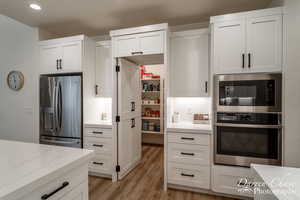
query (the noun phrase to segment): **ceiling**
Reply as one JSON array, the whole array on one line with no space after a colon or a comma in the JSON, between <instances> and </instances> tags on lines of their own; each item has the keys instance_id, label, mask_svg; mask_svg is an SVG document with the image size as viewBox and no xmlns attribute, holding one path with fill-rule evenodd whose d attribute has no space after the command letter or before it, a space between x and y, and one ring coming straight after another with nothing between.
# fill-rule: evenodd
<instances>
[{"instance_id":1,"label":"ceiling","mask_svg":"<svg viewBox=\"0 0 300 200\"><path fill-rule=\"evenodd\" d=\"M167 22L171 25L178 25L196 23L208 21L210 16L234 12L265 8L270 4L271 0L33 0L39 1L43 8L40 12L30 9L28 5L32 0L0 0L0 13L15 19L25 24L39 27L49 32L62 36L79 34L83 33L92 36L106 34L111 30L116 29L137 26Z\"/></svg>"}]
</instances>

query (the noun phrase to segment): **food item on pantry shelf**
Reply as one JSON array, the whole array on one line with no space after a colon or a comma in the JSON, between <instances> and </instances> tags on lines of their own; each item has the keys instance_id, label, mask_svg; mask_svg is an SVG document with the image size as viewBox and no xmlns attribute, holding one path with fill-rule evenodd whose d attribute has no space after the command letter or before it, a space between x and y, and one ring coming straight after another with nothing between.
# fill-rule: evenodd
<instances>
[{"instance_id":1,"label":"food item on pantry shelf","mask_svg":"<svg viewBox=\"0 0 300 200\"><path fill-rule=\"evenodd\" d=\"M149 125L149 131L154 131L155 129L155 123L154 122L150 122Z\"/></svg>"},{"instance_id":2,"label":"food item on pantry shelf","mask_svg":"<svg viewBox=\"0 0 300 200\"><path fill-rule=\"evenodd\" d=\"M160 124L156 124L155 126L155 130L156 132L160 132Z\"/></svg>"},{"instance_id":3,"label":"food item on pantry shelf","mask_svg":"<svg viewBox=\"0 0 300 200\"><path fill-rule=\"evenodd\" d=\"M144 131L148 131L149 129L149 122L148 121L144 121L143 124L143 129Z\"/></svg>"},{"instance_id":4,"label":"food item on pantry shelf","mask_svg":"<svg viewBox=\"0 0 300 200\"><path fill-rule=\"evenodd\" d=\"M153 74L152 79L160 79L160 76L158 75L154 75Z\"/></svg>"}]
</instances>

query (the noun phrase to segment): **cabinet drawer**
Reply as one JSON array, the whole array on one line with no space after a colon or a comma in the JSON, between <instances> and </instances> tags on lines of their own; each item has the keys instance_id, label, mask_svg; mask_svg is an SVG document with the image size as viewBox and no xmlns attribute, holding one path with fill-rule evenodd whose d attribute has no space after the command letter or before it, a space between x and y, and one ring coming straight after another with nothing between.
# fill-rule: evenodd
<instances>
[{"instance_id":1,"label":"cabinet drawer","mask_svg":"<svg viewBox=\"0 0 300 200\"><path fill-rule=\"evenodd\" d=\"M112 174L112 165L111 156L96 155L89 164L89 171L92 172L107 174Z\"/></svg>"},{"instance_id":2,"label":"cabinet drawer","mask_svg":"<svg viewBox=\"0 0 300 200\"><path fill-rule=\"evenodd\" d=\"M205 165L209 165L210 161L209 146L197 145L178 144L176 143L169 143L168 146L168 160L173 162L182 163L187 164L185 163L192 164Z\"/></svg>"},{"instance_id":3,"label":"cabinet drawer","mask_svg":"<svg viewBox=\"0 0 300 200\"><path fill-rule=\"evenodd\" d=\"M89 137L85 137L84 140L84 147L85 149L94 150L95 152L95 154L108 154L110 155L112 151L110 150L112 149L111 145L112 139L110 138L105 138Z\"/></svg>"},{"instance_id":4,"label":"cabinet drawer","mask_svg":"<svg viewBox=\"0 0 300 200\"><path fill-rule=\"evenodd\" d=\"M95 128L85 128L84 131L85 136L101 137L111 138L112 136L112 129Z\"/></svg>"},{"instance_id":5,"label":"cabinet drawer","mask_svg":"<svg viewBox=\"0 0 300 200\"><path fill-rule=\"evenodd\" d=\"M193 165L179 164L171 162L169 162L168 165L168 183L192 187L205 189L209 189L210 183L210 167L206 167Z\"/></svg>"},{"instance_id":6,"label":"cabinet drawer","mask_svg":"<svg viewBox=\"0 0 300 200\"><path fill-rule=\"evenodd\" d=\"M192 144L209 145L210 143L210 136L208 135L194 134L182 133L168 132L168 143L177 143L188 144Z\"/></svg>"},{"instance_id":7,"label":"cabinet drawer","mask_svg":"<svg viewBox=\"0 0 300 200\"><path fill-rule=\"evenodd\" d=\"M239 181L247 179L248 182L252 182L254 178L253 177L251 170L248 168L235 167L219 166L214 166L212 169L212 190L219 193L223 193L226 194L244 196L249 197L253 197L253 193L248 191L244 191L240 190L242 186L239 186Z\"/></svg>"},{"instance_id":8,"label":"cabinet drawer","mask_svg":"<svg viewBox=\"0 0 300 200\"><path fill-rule=\"evenodd\" d=\"M87 181L88 174L88 170L87 165L84 165L84 166L71 171L71 172L56 179L38 188L26 196L25 196L19 199L22 200L41 200L44 195L48 195L52 193L57 190L58 190L55 194L51 195L51 199L49 196L49 199L53 200L57 200L62 198L64 196L70 192L79 185L84 182Z\"/></svg>"}]
</instances>

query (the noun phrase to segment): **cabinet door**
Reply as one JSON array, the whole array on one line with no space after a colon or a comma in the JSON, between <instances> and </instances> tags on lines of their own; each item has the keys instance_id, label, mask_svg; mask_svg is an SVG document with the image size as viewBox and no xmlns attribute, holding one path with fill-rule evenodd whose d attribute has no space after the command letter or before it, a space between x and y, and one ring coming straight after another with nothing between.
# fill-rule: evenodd
<instances>
[{"instance_id":1,"label":"cabinet door","mask_svg":"<svg viewBox=\"0 0 300 200\"><path fill-rule=\"evenodd\" d=\"M176 36L172 37L171 42L171 48L170 83L170 95L173 97L204 97L208 95L208 70L209 48L209 42L208 31L207 33L188 36Z\"/></svg>"},{"instance_id":2,"label":"cabinet door","mask_svg":"<svg viewBox=\"0 0 300 200\"><path fill-rule=\"evenodd\" d=\"M243 58L243 54L245 57L246 43L245 24L246 24L245 20L231 20L233 21L228 21L220 23L216 23L214 27L214 69L216 73L240 73L244 71Z\"/></svg>"},{"instance_id":3,"label":"cabinet door","mask_svg":"<svg viewBox=\"0 0 300 200\"><path fill-rule=\"evenodd\" d=\"M63 197L59 199L62 200L88 200L88 181L86 181L84 182L75 188L70 192L66 195Z\"/></svg>"},{"instance_id":4,"label":"cabinet door","mask_svg":"<svg viewBox=\"0 0 300 200\"><path fill-rule=\"evenodd\" d=\"M82 71L82 55L83 57L82 50L82 41L74 41L76 42L63 43L61 47L62 47L62 53L61 60L62 58L61 69L62 67L61 71L66 72L78 72Z\"/></svg>"},{"instance_id":5,"label":"cabinet door","mask_svg":"<svg viewBox=\"0 0 300 200\"><path fill-rule=\"evenodd\" d=\"M253 72L260 72L281 71L282 67L282 16L268 16L266 17L260 17L248 19L247 24L247 53L248 53L247 57L248 61L247 64L247 68Z\"/></svg>"},{"instance_id":6,"label":"cabinet door","mask_svg":"<svg viewBox=\"0 0 300 200\"><path fill-rule=\"evenodd\" d=\"M54 72L58 71L58 60L60 57L61 53L61 49L60 45L49 45L45 46L41 46L40 49L41 67L40 72L43 73L47 73Z\"/></svg>"},{"instance_id":7,"label":"cabinet door","mask_svg":"<svg viewBox=\"0 0 300 200\"><path fill-rule=\"evenodd\" d=\"M141 34L139 34L139 41L140 51L144 54L142 55L157 54L163 54L164 50L163 33L162 31L156 31L158 32L153 32Z\"/></svg>"},{"instance_id":8,"label":"cabinet door","mask_svg":"<svg viewBox=\"0 0 300 200\"><path fill-rule=\"evenodd\" d=\"M100 45L96 47L96 96L103 97L112 97L112 67L111 50L111 46L109 45Z\"/></svg>"},{"instance_id":9,"label":"cabinet door","mask_svg":"<svg viewBox=\"0 0 300 200\"><path fill-rule=\"evenodd\" d=\"M139 42L137 36L138 35L127 35L129 36L124 36L116 37L114 41L114 57L126 57L131 56L137 53L139 53Z\"/></svg>"}]
</instances>

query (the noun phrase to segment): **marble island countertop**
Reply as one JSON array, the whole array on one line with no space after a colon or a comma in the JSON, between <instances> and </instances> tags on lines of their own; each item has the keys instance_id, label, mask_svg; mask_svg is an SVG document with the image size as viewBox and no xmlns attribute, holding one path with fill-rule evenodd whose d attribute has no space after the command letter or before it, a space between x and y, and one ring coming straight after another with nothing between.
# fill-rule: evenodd
<instances>
[{"instance_id":1,"label":"marble island countertop","mask_svg":"<svg viewBox=\"0 0 300 200\"><path fill-rule=\"evenodd\" d=\"M211 124L194 124L191 122L181 122L177 123L169 123L167 126L167 131L174 132L178 132L199 133L204 133L209 134L213 131L212 130Z\"/></svg>"},{"instance_id":2,"label":"marble island countertop","mask_svg":"<svg viewBox=\"0 0 300 200\"><path fill-rule=\"evenodd\" d=\"M12 141L0 140L0 199L12 199L14 196L23 194L35 188L42 183L46 182L60 171L63 170L69 170L78 165L88 163L93 156L93 152L88 150L44 145L39 144L27 143Z\"/></svg>"},{"instance_id":3,"label":"marble island countertop","mask_svg":"<svg viewBox=\"0 0 300 200\"><path fill-rule=\"evenodd\" d=\"M251 167L255 172L263 181L268 187L271 191L273 196L274 196L279 200L293 200L300 199L300 168L281 167L279 166L262 165L252 164Z\"/></svg>"}]
</instances>

